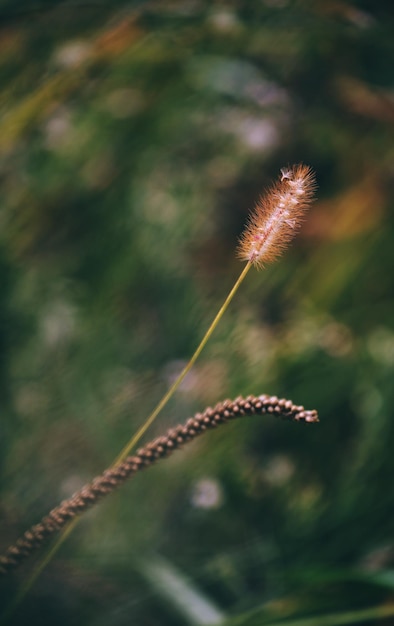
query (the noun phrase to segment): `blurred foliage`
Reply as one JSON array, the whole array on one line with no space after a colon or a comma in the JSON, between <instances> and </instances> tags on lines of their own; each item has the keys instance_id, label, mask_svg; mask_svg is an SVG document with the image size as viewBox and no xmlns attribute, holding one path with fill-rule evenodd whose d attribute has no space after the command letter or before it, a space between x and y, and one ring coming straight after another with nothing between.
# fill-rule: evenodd
<instances>
[{"instance_id":1,"label":"blurred foliage","mask_svg":"<svg viewBox=\"0 0 394 626\"><path fill-rule=\"evenodd\" d=\"M260 192L286 163L307 162L317 171L319 198L294 245L278 264L250 275L181 391L149 432L153 436L209 404L240 394L274 393L319 410L322 423L314 429L255 419L221 429L136 479L85 517L18 609L14 623L65 624L195 624L168 588L164 594L145 573L158 554L191 587L238 624L383 606L393 598L394 433L393 408L394 325L393 86L392 1L227 0L10 2L0 1L0 148L1 216L0 242L1 542L3 548L51 508L110 463L161 396L197 344L241 269L233 251L248 212ZM24 582L35 560L5 582L4 599Z\"/></svg>"}]
</instances>

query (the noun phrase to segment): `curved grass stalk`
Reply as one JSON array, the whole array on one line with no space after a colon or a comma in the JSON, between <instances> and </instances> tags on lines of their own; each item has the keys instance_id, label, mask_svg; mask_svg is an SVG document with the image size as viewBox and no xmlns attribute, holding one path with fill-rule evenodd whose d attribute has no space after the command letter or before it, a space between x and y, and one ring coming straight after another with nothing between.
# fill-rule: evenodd
<instances>
[{"instance_id":1,"label":"curved grass stalk","mask_svg":"<svg viewBox=\"0 0 394 626\"><path fill-rule=\"evenodd\" d=\"M318 423L318 416L316 411L305 410L303 406L294 405L290 400L279 399L275 396L262 395L258 397L250 396L246 398L238 397L234 401L226 400L212 408L208 407L203 413L198 413L184 424L171 429L164 435L155 439L137 451L135 455L126 457L123 461L111 466L91 482L83 487L70 498L62 502L38 523L26 531L22 537L9 547L4 556L0 557L0 574L4 575L21 564L25 560L56 532L63 530L62 534L32 575L13 600L3 616L2 624L6 622L54 554L75 526L80 515L102 498L111 493L136 473L169 456L180 447L207 431L226 423L230 420L247 416L269 414L286 420L307 423Z\"/></svg>"}]
</instances>

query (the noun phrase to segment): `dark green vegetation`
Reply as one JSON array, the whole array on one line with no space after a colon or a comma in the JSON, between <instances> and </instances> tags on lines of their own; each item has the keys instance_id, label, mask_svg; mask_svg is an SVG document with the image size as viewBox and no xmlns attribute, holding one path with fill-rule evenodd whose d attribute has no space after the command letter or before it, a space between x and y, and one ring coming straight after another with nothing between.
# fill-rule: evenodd
<instances>
[{"instance_id":1,"label":"dark green vegetation","mask_svg":"<svg viewBox=\"0 0 394 626\"><path fill-rule=\"evenodd\" d=\"M318 197L299 236L277 265L250 274L187 381L150 431L152 437L206 406L239 394L274 393L319 411L321 422L316 428L260 419L228 425L131 481L83 519L20 606L14 623L175 625L204 623L187 615L177 602L196 604L204 595L227 620L246 625L387 605L393 594L394 348L393 65L393 2L240 1L75 2L0 2L0 286L0 457L1 461L0 536L3 549L48 510L106 468L155 405L185 360L190 356L242 267L235 257L237 239L255 199L283 165L304 161L317 171ZM37 562L33 559L3 583L1 604L25 581ZM184 585L175 592L167 580L173 570ZM163 571L167 581L164 592L157 586Z\"/></svg>"}]
</instances>

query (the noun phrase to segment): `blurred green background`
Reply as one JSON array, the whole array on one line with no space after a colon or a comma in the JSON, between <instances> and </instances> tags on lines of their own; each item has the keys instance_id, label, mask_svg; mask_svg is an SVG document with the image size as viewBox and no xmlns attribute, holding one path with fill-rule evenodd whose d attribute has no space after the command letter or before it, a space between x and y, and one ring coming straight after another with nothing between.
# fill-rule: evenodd
<instances>
[{"instance_id":1,"label":"blurred green background","mask_svg":"<svg viewBox=\"0 0 394 626\"><path fill-rule=\"evenodd\" d=\"M151 411L193 351L242 268L235 254L237 241L256 198L286 164L304 162L316 169L319 196L294 244L280 261L261 272L251 271L199 361L145 439L151 438L210 404L242 394L277 394L319 411L321 424L311 427L258 418L232 424L204 437L170 459L138 476L84 517L18 608L11 623L120 625L252 624L390 606L394 599L393 491L394 449L394 208L392 198L394 179L393 2L308 0L41 1L0 1L0 220L0 460L0 530L1 552L43 514L108 466ZM40 559L32 559L1 584L3 604L27 579Z\"/></svg>"}]
</instances>

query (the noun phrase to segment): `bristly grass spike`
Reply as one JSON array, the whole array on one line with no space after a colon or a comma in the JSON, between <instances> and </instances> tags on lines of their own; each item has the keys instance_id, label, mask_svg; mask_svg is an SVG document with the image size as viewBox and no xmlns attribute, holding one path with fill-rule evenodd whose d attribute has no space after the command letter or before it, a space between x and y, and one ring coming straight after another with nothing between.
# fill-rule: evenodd
<instances>
[{"instance_id":1,"label":"bristly grass spike","mask_svg":"<svg viewBox=\"0 0 394 626\"><path fill-rule=\"evenodd\" d=\"M254 210L249 218L248 224L240 240L238 251L238 257L251 263L258 267L261 267L274 260L282 253L297 231L307 210L311 204L316 186L314 174L310 167L301 164L281 169L281 177L258 201Z\"/></svg>"}]
</instances>

